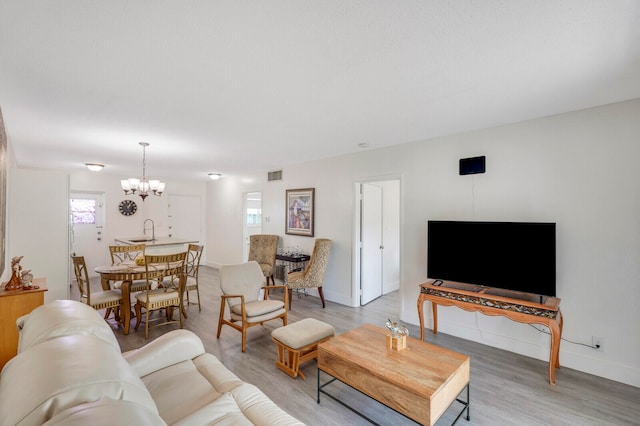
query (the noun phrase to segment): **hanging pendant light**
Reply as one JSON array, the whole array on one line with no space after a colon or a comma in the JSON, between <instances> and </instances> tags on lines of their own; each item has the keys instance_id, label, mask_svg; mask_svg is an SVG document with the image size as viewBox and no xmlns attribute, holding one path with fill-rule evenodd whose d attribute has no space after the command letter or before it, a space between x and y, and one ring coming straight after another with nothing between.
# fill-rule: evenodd
<instances>
[{"instance_id":1,"label":"hanging pendant light","mask_svg":"<svg viewBox=\"0 0 640 426\"><path fill-rule=\"evenodd\" d=\"M130 178L121 180L121 186L126 195L133 194L137 194L144 200L150 193L157 196L161 196L165 188L165 183L155 179L147 180L146 175L146 148L150 144L145 142L138 142L143 148L142 175L142 179L136 178Z\"/></svg>"}]
</instances>

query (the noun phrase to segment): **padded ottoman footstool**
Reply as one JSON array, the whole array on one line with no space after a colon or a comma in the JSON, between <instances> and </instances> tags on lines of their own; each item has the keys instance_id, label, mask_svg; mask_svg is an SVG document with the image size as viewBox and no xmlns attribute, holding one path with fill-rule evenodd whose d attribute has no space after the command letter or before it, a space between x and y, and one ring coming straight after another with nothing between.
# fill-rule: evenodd
<instances>
[{"instance_id":1,"label":"padded ottoman footstool","mask_svg":"<svg viewBox=\"0 0 640 426\"><path fill-rule=\"evenodd\" d=\"M311 318L306 318L296 322L273 330L271 334L272 338L276 345L278 359L276 363L277 367L295 379L298 375L304 379L303 373L299 369L301 363L317 358L317 345L333 337L335 333L335 329L330 325L321 321Z\"/></svg>"}]
</instances>

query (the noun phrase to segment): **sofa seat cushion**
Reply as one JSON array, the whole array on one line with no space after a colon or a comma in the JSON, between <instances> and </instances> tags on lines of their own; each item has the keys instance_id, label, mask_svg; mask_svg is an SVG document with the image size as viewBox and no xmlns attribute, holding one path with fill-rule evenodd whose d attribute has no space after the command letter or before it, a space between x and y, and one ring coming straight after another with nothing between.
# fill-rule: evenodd
<instances>
[{"instance_id":1,"label":"sofa seat cushion","mask_svg":"<svg viewBox=\"0 0 640 426\"><path fill-rule=\"evenodd\" d=\"M242 381L225 368L216 357L210 354L204 354L192 360L184 361L162 369L141 378L156 403L161 417L169 424L174 424L189 414L195 412L212 403L226 392L240 385Z\"/></svg>"},{"instance_id":2,"label":"sofa seat cushion","mask_svg":"<svg viewBox=\"0 0 640 426\"><path fill-rule=\"evenodd\" d=\"M80 302L68 300L57 300L41 306L25 316L20 317L17 321L17 325L20 330L18 353L22 352L40 343L60 336L77 335L93 335L100 339L119 351L120 347L110 327L96 310Z\"/></svg>"},{"instance_id":3,"label":"sofa seat cushion","mask_svg":"<svg viewBox=\"0 0 640 426\"><path fill-rule=\"evenodd\" d=\"M283 426L304 426L304 424L291 416L276 405L260 390L255 385L245 382L241 385L233 389L231 393L242 412L253 425L260 426L270 426L274 425Z\"/></svg>"},{"instance_id":4,"label":"sofa seat cushion","mask_svg":"<svg viewBox=\"0 0 640 426\"><path fill-rule=\"evenodd\" d=\"M247 419L238 406L232 394L226 393L220 396L215 400L199 409L193 412L188 414L174 425L186 426L191 425L222 425L245 426L253 426L253 423Z\"/></svg>"},{"instance_id":5,"label":"sofa seat cushion","mask_svg":"<svg viewBox=\"0 0 640 426\"><path fill-rule=\"evenodd\" d=\"M77 405L95 401L103 397L119 400L126 400L139 404L157 414L157 408L151 396L134 370L122 356L119 350L95 336L79 335L70 335L45 341L17 355L6 364L0 379L0 411L3 415L3 424L20 425L43 424L59 413Z\"/></svg>"},{"instance_id":6,"label":"sofa seat cushion","mask_svg":"<svg viewBox=\"0 0 640 426\"><path fill-rule=\"evenodd\" d=\"M102 398L97 401L78 405L63 411L58 414L50 420L46 422L43 426L84 426L88 425L95 426L130 425L163 426L167 425L155 411L136 403L130 401L116 400L108 398Z\"/></svg>"},{"instance_id":7,"label":"sofa seat cushion","mask_svg":"<svg viewBox=\"0 0 640 426\"><path fill-rule=\"evenodd\" d=\"M300 423L278 407L256 387L245 383L229 370L213 354L205 353L191 360L181 362L143 376L142 380L154 399L161 417L169 424L267 424L300 425ZM281 423L275 422L271 419L282 419Z\"/></svg>"}]
</instances>

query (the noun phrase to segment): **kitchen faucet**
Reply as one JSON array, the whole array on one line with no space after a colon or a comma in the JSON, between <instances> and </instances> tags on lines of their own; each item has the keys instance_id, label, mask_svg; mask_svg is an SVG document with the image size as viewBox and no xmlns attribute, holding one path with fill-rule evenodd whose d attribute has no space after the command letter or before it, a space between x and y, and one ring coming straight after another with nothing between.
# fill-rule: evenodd
<instances>
[{"instance_id":1,"label":"kitchen faucet","mask_svg":"<svg viewBox=\"0 0 640 426\"><path fill-rule=\"evenodd\" d=\"M152 241L155 241L155 225L153 220L151 219L147 219L144 221L143 228L143 234L146 235L146 232L147 228L146 224L149 220L151 223L152 237Z\"/></svg>"}]
</instances>

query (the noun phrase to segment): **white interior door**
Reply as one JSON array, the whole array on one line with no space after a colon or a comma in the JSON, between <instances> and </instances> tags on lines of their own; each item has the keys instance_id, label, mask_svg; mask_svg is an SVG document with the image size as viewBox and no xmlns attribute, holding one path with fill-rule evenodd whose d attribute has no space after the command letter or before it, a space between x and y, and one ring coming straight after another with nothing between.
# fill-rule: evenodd
<instances>
[{"instance_id":1,"label":"white interior door","mask_svg":"<svg viewBox=\"0 0 640 426\"><path fill-rule=\"evenodd\" d=\"M97 193L70 192L70 252L80 256L84 256L88 271L90 276L94 276L98 275L94 271L95 267L111 262L108 255L107 244L103 238L104 232L104 193Z\"/></svg>"},{"instance_id":2,"label":"white interior door","mask_svg":"<svg viewBox=\"0 0 640 426\"><path fill-rule=\"evenodd\" d=\"M378 185L367 183L362 184L361 233L361 299L360 304L364 305L381 296L382 294L382 282L383 234L382 188Z\"/></svg>"},{"instance_id":3,"label":"white interior door","mask_svg":"<svg viewBox=\"0 0 640 426\"><path fill-rule=\"evenodd\" d=\"M201 224L202 220L201 209L201 197L197 195L168 195L168 236L178 238L199 241L201 240L202 229Z\"/></svg>"}]
</instances>

